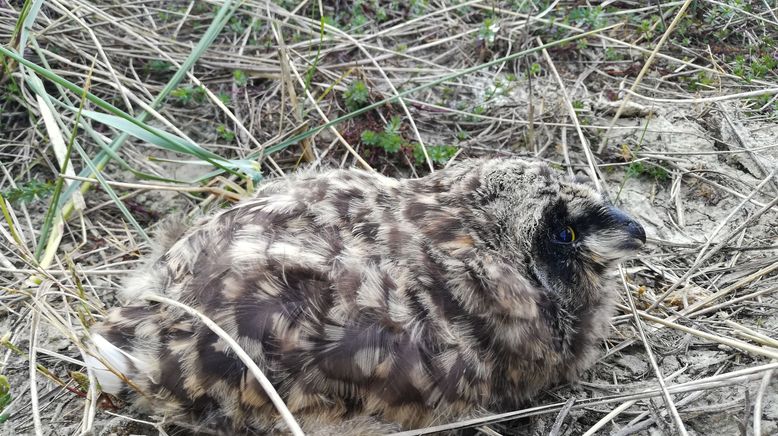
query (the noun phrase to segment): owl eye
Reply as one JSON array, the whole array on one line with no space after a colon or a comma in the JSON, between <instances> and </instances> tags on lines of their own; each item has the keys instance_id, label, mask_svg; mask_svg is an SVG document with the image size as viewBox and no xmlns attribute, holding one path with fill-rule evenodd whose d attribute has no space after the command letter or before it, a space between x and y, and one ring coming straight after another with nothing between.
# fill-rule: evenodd
<instances>
[{"instance_id":1,"label":"owl eye","mask_svg":"<svg viewBox=\"0 0 778 436\"><path fill-rule=\"evenodd\" d=\"M571 226L566 226L558 231L554 236L554 238L557 242L564 243L570 243L576 240L576 235L574 230Z\"/></svg>"}]
</instances>

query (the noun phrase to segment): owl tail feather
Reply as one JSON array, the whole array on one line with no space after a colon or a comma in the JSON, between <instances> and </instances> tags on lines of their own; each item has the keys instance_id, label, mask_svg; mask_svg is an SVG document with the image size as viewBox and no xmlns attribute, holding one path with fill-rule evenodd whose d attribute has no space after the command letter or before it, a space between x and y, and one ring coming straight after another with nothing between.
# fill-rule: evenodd
<instances>
[{"instance_id":1,"label":"owl tail feather","mask_svg":"<svg viewBox=\"0 0 778 436\"><path fill-rule=\"evenodd\" d=\"M122 393L127 386L126 379L134 376L143 365L141 361L125 351L119 348L111 343L101 335L96 333L90 333L90 339L94 349L95 355L83 353L84 360L88 368L92 370L103 392L118 396ZM123 375L124 379L118 376L117 372Z\"/></svg>"}]
</instances>

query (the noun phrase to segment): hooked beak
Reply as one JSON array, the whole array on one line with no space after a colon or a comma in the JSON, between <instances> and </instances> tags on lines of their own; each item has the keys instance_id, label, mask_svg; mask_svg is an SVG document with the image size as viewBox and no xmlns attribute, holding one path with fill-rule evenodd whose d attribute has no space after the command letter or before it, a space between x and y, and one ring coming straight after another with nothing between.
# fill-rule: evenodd
<instances>
[{"instance_id":1,"label":"hooked beak","mask_svg":"<svg viewBox=\"0 0 778 436\"><path fill-rule=\"evenodd\" d=\"M646 236L645 231L641 224L631 217L622 211L614 207L610 207L609 212L615 225L631 237L624 241L625 246L622 248L633 249L637 249L643 246L646 241Z\"/></svg>"}]
</instances>

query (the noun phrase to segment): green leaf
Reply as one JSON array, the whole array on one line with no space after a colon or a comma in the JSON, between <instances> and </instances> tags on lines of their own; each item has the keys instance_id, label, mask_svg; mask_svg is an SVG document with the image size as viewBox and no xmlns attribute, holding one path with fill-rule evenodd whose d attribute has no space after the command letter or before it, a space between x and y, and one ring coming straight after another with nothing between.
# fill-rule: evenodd
<instances>
[{"instance_id":1,"label":"green leaf","mask_svg":"<svg viewBox=\"0 0 778 436\"><path fill-rule=\"evenodd\" d=\"M43 3L43 0L36 0L32 1L25 1L20 13L20 17L17 21L13 36L18 38L18 51L22 56L27 45L28 34L31 30Z\"/></svg>"},{"instance_id":2,"label":"green leaf","mask_svg":"<svg viewBox=\"0 0 778 436\"><path fill-rule=\"evenodd\" d=\"M347 108L351 111L357 110L365 106L369 103L369 90L366 84L361 81L357 81L352 84L344 94L344 97Z\"/></svg>"},{"instance_id":3,"label":"green leaf","mask_svg":"<svg viewBox=\"0 0 778 436\"><path fill-rule=\"evenodd\" d=\"M413 154L414 162L418 164L425 162L426 160L425 154L421 144L417 143L415 143L413 149Z\"/></svg>"},{"instance_id":4,"label":"green leaf","mask_svg":"<svg viewBox=\"0 0 778 436\"><path fill-rule=\"evenodd\" d=\"M394 133L382 133L379 137L379 146L384 149L388 153L395 153L399 151L402 146L404 142L402 137L398 134Z\"/></svg>"},{"instance_id":5,"label":"green leaf","mask_svg":"<svg viewBox=\"0 0 778 436\"><path fill-rule=\"evenodd\" d=\"M0 374L0 412L10 403L11 399L10 388L10 384L6 376Z\"/></svg>"},{"instance_id":6,"label":"green leaf","mask_svg":"<svg viewBox=\"0 0 778 436\"><path fill-rule=\"evenodd\" d=\"M455 155L457 151L457 147L451 146L432 146L427 149L429 155L431 160L436 163L444 164Z\"/></svg>"},{"instance_id":7,"label":"green leaf","mask_svg":"<svg viewBox=\"0 0 778 436\"><path fill-rule=\"evenodd\" d=\"M238 170L253 178L260 177L260 168L256 162L249 160L230 160L222 158L218 155L180 137L144 124L140 125L130 120L120 117L87 110L83 110L82 115L164 149L194 156L222 169Z\"/></svg>"},{"instance_id":8,"label":"green leaf","mask_svg":"<svg viewBox=\"0 0 778 436\"><path fill-rule=\"evenodd\" d=\"M396 115L391 118L389 123L385 128L385 132L388 134L396 134L400 132L402 121L401 117Z\"/></svg>"},{"instance_id":9,"label":"green leaf","mask_svg":"<svg viewBox=\"0 0 778 436\"><path fill-rule=\"evenodd\" d=\"M364 130L361 135L361 140L364 144L374 146L378 145L379 135L377 132L370 130Z\"/></svg>"},{"instance_id":10,"label":"green leaf","mask_svg":"<svg viewBox=\"0 0 778 436\"><path fill-rule=\"evenodd\" d=\"M12 396L10 392L10 385L7 379L4 375L0 375L0 411L2 411L10 404L12 400ZM9 415L3 412L0 416L0 424L4 423L9 417Z\"/></svg>"},{"instance_id":11,"label":"green leaf","mask_svg":"<svg viewBox=\"0 0 778 436\"><path fill-rule=\"evenodd\" d=\"M11 203L21 202L22 203L29 203L35 200L39 200L43 198L51 195L54 189L54 184L50 181L42 182L34 179L22 184L19 184L17 188L11 188L4 191L2 195Z\"/></svg>"}]
</instances>

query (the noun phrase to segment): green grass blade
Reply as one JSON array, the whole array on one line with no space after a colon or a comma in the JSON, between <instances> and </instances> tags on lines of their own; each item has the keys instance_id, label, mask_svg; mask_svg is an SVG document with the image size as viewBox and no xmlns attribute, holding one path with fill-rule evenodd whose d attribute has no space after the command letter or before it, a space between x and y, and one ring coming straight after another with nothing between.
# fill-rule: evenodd
<instances>
[{"instance_id":1,"label":"green grass blade","mask_svg":"<svg viewBox=\"0 0 778 436\"><path fill-rule=\"evenodd\" d=\"M10 235L19 246L24 246L23 242L16 230L16 227L9 211L6 203L6 199L0 193L0 210L8 226Z\"/></svg>"},{"instance_id":2,"label":"green grass blade","mask_svg":"<svg viewBox=\"0 0 778 436\"><path fill-rule=\"evenodd\" d=\"M71 158L73 145L77 134L77 122L81 115L86 99L87 90L91 82L91 75L90 75L82 92L80 105L76 115L76 122L73 127L69 140L67 144L65 154L60 171L61 175L57 177L55 188L40 231L40 235L34 254L36 260L40 262L44 247L49 246L49 251L51 254L54 245L58 244L59 239L55 237L53 238L57 243L50 242L49 237L56 218L62 209L59 206L59 199L64 186L64 178L61 174L65 174ZM50 100L49 95L46 93L42 83L37 77L31 76L27 81L32 90L42 97L46 101Z\"/></svg>"},{"instance_id":3,"label":"green grass blade","mask_svg":"<svg viewBox=\"0 0 778 436\"><path fill-rule=\"evenodd\" d=\"M248 160L233 160L223 159L218 155L176 135L145 125L141 128L136 124L125 118L92 111L84 110L82 114L87 117L164 149L190 155L221 168L237 169L254 178L260 170L257 164Z\"/></svg>"},{"instance_id":4,"label":"green grass blade","mask_svg":"<svg viewBox=\"0 0 778 436\"><path fill-rule=\"evenodd\" d=\"M10 57L49 80L75 93L85 92L86 97L89 101L107 112L114 114L114 117L90 111L84 111L85 116L89 113L90 118L94 119L101 118L107 120L111 119L113 123L123 125L120 129L125 132L132 131L132 136L138 137L142 134L144 139L151 138L158 144L167 144L172 149L177 148L178 152L186 153L196 148L191 144L187 146L179 146L183 140L176 136L149 126L102 99L50 71L22 58L18 54L0 46L0 53ZM226 160L213 153L208 154L195 152L194 156L205 160L222 169L237 175L231 168L223 165ZM235 167L242 168L246 166L236 163ZM253 177L255 174L247 174ZM125 133L121 136L130 134Z\"/></svg>"},{"instance_id":5,"label":"green grass blade","mask_svg":"<svg viewBox=\"0 0 778 436\"><path fill-rule=\"evenodd\" d=\"M27 42L28 36L33 24L37 18L39 12L43 3L43 0L27 0L24 4L15 28L12 38L15 42L15 46L17 47L20 54L23 55Z\"/></svg>"},{"instance_id":6,"label":"green grass blade","mask_svg":"<svg viewBox=\"0 0 778 436\"><path fill-rule=\"evenodd\" d=\"M173 90L177 88L180 83L197 60L199 60L221 31L241 3L240 1L225 1L220 8L203 36L190 54L163 89L149 105L153 108L159 108ZM0 46L0 54L5 57L9 57L35 71L42 76L62 86L67 89L80 95L81 89L77 86L43 68L36 65L24 59L15 52L4 47ZM102 170L111 158L112 154L101 151L92 161L98 171ZM62 196L64 201L68 201L76 190L80 188L83 193L89 188L90 184L73 183L65 191ZM128 133L122 133L108 145L111 150L116 153L130 136ZM90 101L97 106L105 110L110 104L91 94L87 94ZM74 209L72 200L63 207L63 218L67 219ZM134 120L140 123L145 122L151 114L143 110ZM92 176L92 170L87 168L79 174L83 177L88 177Z\"/></svg>"},{"instance_id":7,"label":"green grass blade","mask_svg":"<svg viewBox=\"0 0 778 436\"><path fill-rule=\"evenodd\" d=\"M165 86L150 104L149 106L155 109L161 106L173 90L177 88L193 65L199 60L218 35L242 2L225 1L198 43L187 58ZM111 154L104 150L97 155L93 161L97 169L102 170L111 158ZM123 133L108 145L108 150L114 153L119 150L130 135ZM75 190L79 188L79 184L72 184L65 194L65 198L70 198ZM66 219L73 210L72 203L68 203L65 207L63 214ZM136 118L140 122L147 120L150 114L143 110ZM90 177L91 173L87 168L79 174L83 177ZM83 193L89 188L89 183L80 187Z\"/></svg>"},{"instance_id":8,"label":"green grass blade","mask_svg":"<svg viewBox=\"0 0 778 436\"><path fill-rule=\"evenodd\" d=\"M117 153L111 149L101 135L94 130L86 118L79 118L78 124L84 131L94 142L100 148L101 152L107 153L111 159L123 169L131 173L140 179L157 181L169 183L187 183L178 180L162 177L137 170L130 165ZM66 90L62 87L55 84L61 100L51 99L51 103L55 106L70 110L77 105L72 102ZM42 67L51 70L45 54L38 45L34 35L30 35L30 44L40 59ZM33 82L40 83L40 89L45 89L42 83L38 77L34 75L26 75L28 81L34 78ZM60 208L64 205L75 190L75 188L71 194L67 194L60 197ZM84 171L90 171L87 167ZM74 181L67 186L77 182Z\"/></svg>"}]
</instances>

